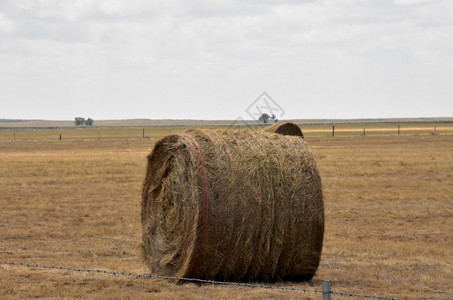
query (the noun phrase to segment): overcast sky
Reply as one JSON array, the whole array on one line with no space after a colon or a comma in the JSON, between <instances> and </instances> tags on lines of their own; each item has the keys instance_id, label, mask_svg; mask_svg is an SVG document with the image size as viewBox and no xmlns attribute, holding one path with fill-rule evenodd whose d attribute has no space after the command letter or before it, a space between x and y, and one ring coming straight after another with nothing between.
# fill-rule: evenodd
<instances>
[{"instance_id":1,"label":"overcast sky","mask_svg":"<svg viewBox=\"0 0 453 300\"><path fill-rule=\"evenodd\" d=\"M430 117L453 117L453 0L261 0L239 1L115 0L0 0L0 118L69 120L77 116L104 119L148 118L157 119L248 119L247 109L264 90L284 112L280 119L335 118Z\"/></svg>"}]
</instances>

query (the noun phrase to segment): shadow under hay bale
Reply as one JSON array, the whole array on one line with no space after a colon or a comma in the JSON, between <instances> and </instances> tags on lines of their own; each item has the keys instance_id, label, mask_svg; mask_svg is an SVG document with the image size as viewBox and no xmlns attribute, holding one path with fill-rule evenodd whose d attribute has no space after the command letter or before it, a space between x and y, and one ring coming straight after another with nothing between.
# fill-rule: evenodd
<instances>
[{"instance_id":1,"label":"shadow under hay bale","mask_svg":"<svg viewBox=\"0 0 453 300\"><path fill-rule=\"evenodd\" d=\"M293 123L287 122L289 123L278 123L264 128L263 131L267 132L276 133L283 135L299 136L303 138L304 138L304 136L300 128L300 127Z\"/></svg>"},{"instance_id":2,"label":"shadow under hay bale","mask_svg":"<svg viewBox=\"0 0 453 300\"><path fill-rule=\"evenodd\" d=\"M287 136L251 131L236 133L218 130L188 130L182 133L167 136L157 142L149 157L146 176L143 187L141 217L143 233L143 244L145 256L152 273L171 276L232 281L264 281L287 280L302 281L311 279L318 267L323 243L324 222L323 196L320 176L313 156L303 139L297 136Z\"/></svg>"}]
</instances>

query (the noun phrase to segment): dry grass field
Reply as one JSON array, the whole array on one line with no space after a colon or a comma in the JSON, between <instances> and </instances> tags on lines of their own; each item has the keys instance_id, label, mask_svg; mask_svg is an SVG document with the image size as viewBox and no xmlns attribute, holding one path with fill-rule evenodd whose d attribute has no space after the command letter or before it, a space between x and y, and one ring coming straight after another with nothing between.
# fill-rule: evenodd
<instances>
[{"instance_id":1,"label":"dry grass field","mask_svg":"<svg viewBox=\"0 0 453 300\"><path fill-rule=\"evenodd\" d=\"M326 229L323 253L317 275L308 283L278 283L281 285L320 290L322 280L331 279L333 291L428 299L452 299L453 294L453 129L450 124L436 135L430 134L431 129L405 131L398 137L392 128L387 132L362 136L352 128L334 137L328 134L328 127L303 131L318 161L325 191ZM71 136L71 132L64 133L62 142L56 138L60 132L53 130L17 131L16 142L11 139L12 131L0 131L0 260L139 273L148 273L140 252L141 233L140 222L141 186L145 175L146 157L156 139L168 133L168 129L148 130L149 139L142 140L140 129L114 129L97 141L97 131L80 131L78 136ZM170 281L58 270L50 270L0 264L0 297L116 298L199 299L294 299L299 298L321 299L321 294L239 287L186 284L176 284ZM357 130L364 126L354 125ZM333 299L344 298L334 295Z\"/></svg>"}]
</instances>

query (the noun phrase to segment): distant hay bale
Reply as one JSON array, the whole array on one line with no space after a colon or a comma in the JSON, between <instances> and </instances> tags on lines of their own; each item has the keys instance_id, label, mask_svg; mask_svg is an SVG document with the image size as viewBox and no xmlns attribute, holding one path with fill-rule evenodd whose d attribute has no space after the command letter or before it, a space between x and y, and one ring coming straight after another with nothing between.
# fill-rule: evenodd
<instances>
[{"instance_id":1,"label":"distant hay bale","mask_svg":"<svg viewBox=\"0 0 453 300\"><path fill-rule=\"evenodd\" d=\"M263 131L274 133L277 133L283 135L299 136L303 138L304 138L304 136L300 128L300 127L293 123L288 122L286 123L278 123L264 128Z\"/></svg>"},{"instance_id":2,"label":"distant hay bale","mask_svg":"<svg viewBox=\"0 0 453 300\"><path fill-rule=\"evenodd\" d=\"M304 140L298 137L251 131L239 132L215 130L188 130L182 133L169 135L157 142L148 158L147 172L143 187L141 219L142 223L144 255L152 273L170 276L232 281L264 281L287 280L302 281L311 279L317 270L322 248L324 228L324 213L321 180L314 158Z\"/></svg>"}]
</instances>

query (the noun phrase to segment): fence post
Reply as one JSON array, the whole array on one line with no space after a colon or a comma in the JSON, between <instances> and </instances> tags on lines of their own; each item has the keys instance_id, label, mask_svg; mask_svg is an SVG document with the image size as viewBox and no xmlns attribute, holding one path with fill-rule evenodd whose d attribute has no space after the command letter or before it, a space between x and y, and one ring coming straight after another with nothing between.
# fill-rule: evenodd
<instances>
[{"instance_id":1,"label":"fence post","mask_svg":"<svg viewBox=\"0 0 453 300\"><path fill-rule=\"evenodd\" d=\"M322 284L322 288L323 300L331 300L331 285L330 280L323 280Z\"/></svg>"},{"instance_id":2,"label":"fence post","mask_svg":"<svg viewBox=\"0 0 453 300\"><path fill-rule=\"evenodd\" d=\"M336 135L335 134L335 127L336 126L332 125L332 136Z\"/></svg>"},{"instance_id":3,"label":"fence post","mask_svg":"<svg viewBox=\"0 0 453 300\"><path fill-rule=\"evenodd\" d=\"M62 134L60 133L59 138L60 142L62 139Z\"/></svg>"},{"instance_id":4,"label":"fence post","mask_svg":"<svg viewBox=\"0 0 453 300\"><path fill-rule=\"evenodd\" d=\"M398 124L398 135L400 135L400 124Z\"/></svg>"},{"instance_id":5,"label":"fence post","mask_svg":"<svg viewBox=\"0 0 453 300\"><path fill-rule=\"evenodd\" d=\"M145 139L145 128L143 128L142 131L142 139Z\"/></svg>"},{"instance_id":6,"label":"fence post","mask_svg":"<svg viewBox=\"0 0 453 300\"><path fill-rule=\"evenodd\" d=\"M434 134L438 133L437 132L437 129L435 125L434 127Z\"/></svg>"},{"instance_id":7,"label":"fence post","mask_svg":"<svg viewBox=\"0 0 453 300\"><path fill-rule=\"evenodd\" d=\"M363 128L363 135L365 136L366 135L365 128Z\"/></svg>"}]
</instances>

